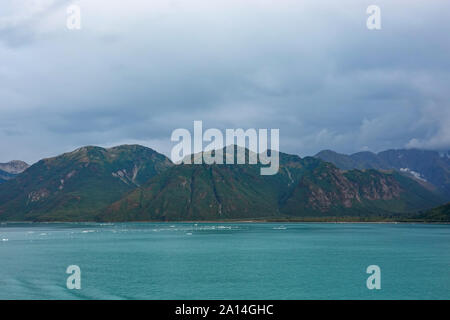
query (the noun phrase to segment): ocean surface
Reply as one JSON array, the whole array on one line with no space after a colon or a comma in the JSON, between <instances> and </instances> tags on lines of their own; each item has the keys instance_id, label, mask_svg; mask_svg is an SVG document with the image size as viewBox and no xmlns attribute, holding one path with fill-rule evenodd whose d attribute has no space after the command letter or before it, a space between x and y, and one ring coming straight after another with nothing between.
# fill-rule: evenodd
<instances>
[{"instance_id":1,"label":"ocean surface","mask_svg":"<svg viewBox=\"0 0 450 320\"><path fill-rule=\"evenodd\" d=\"M257 223L119 223L111 224L77 223L37 224L1 223L0 228L0 299L450 299L450 225L410 224ZM68 265L78 265L81 270L81 290L69 290L66 285ZM381 270L381 290L369 290L366 285L368 265L378 265Z\"/></svg>"}]
</instances>

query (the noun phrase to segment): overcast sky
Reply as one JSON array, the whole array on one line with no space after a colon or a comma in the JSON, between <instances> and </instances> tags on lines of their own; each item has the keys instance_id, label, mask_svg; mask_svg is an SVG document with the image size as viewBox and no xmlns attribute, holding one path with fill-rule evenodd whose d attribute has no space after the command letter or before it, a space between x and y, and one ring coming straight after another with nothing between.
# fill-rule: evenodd
<instances>
[{"instance_id":1,"label":"overcast sky","mask_svg":"<svg viewBox=\"0 0 450 320\"><path fill-rule=\"evenodd\" d=\"M0 162L19 159L32 163L42 158L56 155L84 145L111 146L126 143L139 143L169 155L172 145L170 135L175 128L192 129L194 120L202 120L204 128L280 128L280 151L307 156L326 148L348 153L364 150L379 151L391 148L415 147L433 149L450 149L450 1L444 0L345 0L339 1L271 0L85 0L77 1L55 0L2 0L0 6ZM81 9L81 30L68 30L66 26L67 6L77 3ZM368 30L366 8L374 3L381 8L381 30Z\"/></svg>"}]
</instances>

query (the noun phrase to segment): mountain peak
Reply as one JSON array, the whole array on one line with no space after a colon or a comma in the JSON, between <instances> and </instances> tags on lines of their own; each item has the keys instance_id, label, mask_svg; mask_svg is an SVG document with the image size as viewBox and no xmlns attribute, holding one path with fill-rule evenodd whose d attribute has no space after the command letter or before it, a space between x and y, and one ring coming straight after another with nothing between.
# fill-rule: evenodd
<instances>
[{"instance_id":1,"label":"mountain peak","mask_svg":"<svg viewBox=\"0 0 450 320\"><path fill-rule=\"evenodd\" d=\"M57 156L44 159L42 160L47 163L52 163L56 161L68 160L82 162L88 162L105 161L110 162L121 156L128 157L132 154L137 155L144 157L151 157L160 154L152 149L147 147L135 144L130 145L122 145L106 148L95 146L90 145L81 147L69 152L67 152Z\"/></svg>"},{"instance_id":2,"label":"mountain peak","mask_svg":"<svg viewBox=\"0 0 450 320\"><path fill-rule=\"evenodd\" d=\"M335 155L341 154L337 152L329 149L324 149L326 150L322 150L315 155L314 157L319 157L321 155L328 155L326 154Z\"/></svg>"},{"instance_id":3,"label":"mountain peak","mask_svg":"<svg viewBox=\"0 0 450 320\"><path fill-rule=\"evenodd\" d=\"M137 144L123 144L115 146L107 148L104 149L108 151L123 150L144 150L151 151L157 152L151 148L147 147Z\"/></svg>"},{"instance_id":4,"label":"mountain peak","mask_svg":"<svg viewBox=\"0 0 450 320\"><path fill-rule=\"evenodd\" d=\"M0 163L0 170L4 171L11 174L17 174L21 173L29 167L29 166L26 162L19 160L13 160L6 163Z\"/></svg>"}]
</instances>

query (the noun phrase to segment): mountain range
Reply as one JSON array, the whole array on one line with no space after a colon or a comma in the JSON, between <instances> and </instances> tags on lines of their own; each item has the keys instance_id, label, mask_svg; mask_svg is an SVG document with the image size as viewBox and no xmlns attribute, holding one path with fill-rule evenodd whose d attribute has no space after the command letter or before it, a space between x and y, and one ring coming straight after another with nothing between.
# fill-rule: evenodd
<instances>
[{"instance_id":1,"label":"mountain range","mask_svg":"<svg viewBox=\"0 0 450 320\"><path fill-rule=\"evenodd\" d=\"M381 168L357 169L347 168L343 170L331 162L314 157L301 158L295 155L280 153L280 166L278 174L271 176L260 175L261 164L252 165L188 164L175 165L165 156L149 148L137 145L125 145L106 149L98 147L83 147L56 157L40 160L13 179L7 181L0 185L0 220L29 221L167 221L253 219L295 219L314 218L335 219L347 217L366 219L405 216L445 203L441 191L405 171ZM245 150L247 158L250 151Z\"/></svg>"},{"instance_id":2,"label":"mountain range","mask_svg":"<svg viewBox=\"0 0 450 320\"><path fill-rule=\"evenodd\" d=\"M366 152L360 152L349 155L342 154L329 150L325 150L318 153L315 157L325 161L331 162L339 168L345 170L359 169L394 170L409 176L422 184L432 187L450 202L450 152L442 152L412 149L400 149L398 150L389 150L378 153Z\"/></svg>"}]
</instances>

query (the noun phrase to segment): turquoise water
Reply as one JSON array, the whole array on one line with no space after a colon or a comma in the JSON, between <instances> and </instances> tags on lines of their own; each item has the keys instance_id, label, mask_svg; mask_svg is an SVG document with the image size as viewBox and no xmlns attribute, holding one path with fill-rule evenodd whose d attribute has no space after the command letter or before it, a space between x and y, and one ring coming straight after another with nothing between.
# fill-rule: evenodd
<instances>
[{"instance_id":1,"label":"turquoise water","mask_svg":"<svg viewBox=\"0 0 450 320\"><path fill-rule=\"evenodd\" d=\"M210 223L195 224L139 223L98 224L91 223L69 224L4 224L0 225L0 299L386 299L450 299L450 225L400 224L360 224L242 223L238 224ZM366 286L366 267L377 264L381 269L381 290L368 290ZM77 264L81 269L81 290L66 289L66 267Z\"/></svg>"}]
</instances>

